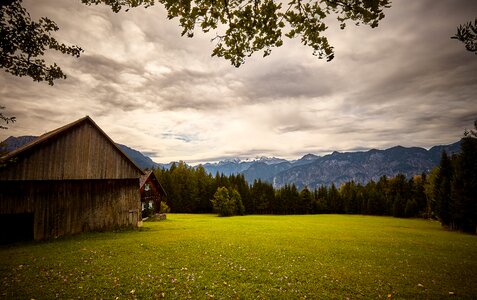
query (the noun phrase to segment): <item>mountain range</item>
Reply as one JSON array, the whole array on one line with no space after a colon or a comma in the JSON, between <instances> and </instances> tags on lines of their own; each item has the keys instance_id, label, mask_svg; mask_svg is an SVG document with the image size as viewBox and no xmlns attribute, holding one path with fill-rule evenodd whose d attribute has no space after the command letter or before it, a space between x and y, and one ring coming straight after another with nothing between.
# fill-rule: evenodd
<instances>
[{"instance_id":1,"label":"mountain range","mask_svg":"<svg viewBox=\"0 0 477 300\"><path fill-rule=\"evenodd\" d=\"M217 172L227 174L243 174L246 180L250 183L257 179L270 182L277 188L293 183L299 188L305 187L314 188L324 185L329 186L333 183L338 186L343 183L353 180L357 183L365 184L371 180L377 181L383 175L391 177L401 173L409 178L423 172L428 172L438 165L443 150L450 154L460 152L460 141L449 145L435 146L428 150L417 147L406 147L398 146L383 150L374 149L362 152L349 152L341 153L336 151L328 155L320 156L308 154L297 160L291 161L281 160L265 161L261 159L243 162L237 159L222 161L213 164L209 163L204 165L205 170L213 174Z\"/></svg>"},{"instance_id":2,"label":"mountain range","mask_svg":"<svg viewBox=\"0 0 477 300\"><path fill-rule=\"evenodd\" d=\"M449 145L434 146L428 150L417 147L406 147L398 146L383 150L374 149L361 152L336 152L323 156L308 154L297 160L289 160L273 157L260 157L242 160L235 158L213 163L207 163L203 164L204 169L213 175L217 173L226 175L237 174L243 174L246 180L250 183L257 179L271 183L277 188L293 183L299 188L307 187L314 188L324 185L329 186L334 183L337 187L344 182L353 181L364 184L372 180L377 181L383 175L392 177L398 174L402 174L409 178L423 172L428 172L438 165L443 150L449 154L460 153L460 141ZM138 166L144 169L161 168L169 168L172 163L166 164L160 164L136 150L121 144L117 144L121 150L127 154ZM10 137L3 142L0 148L0 152L7 152L17 148L33 140L35 136L22 136L20 137Z\"/></svg>"}]
</instances>

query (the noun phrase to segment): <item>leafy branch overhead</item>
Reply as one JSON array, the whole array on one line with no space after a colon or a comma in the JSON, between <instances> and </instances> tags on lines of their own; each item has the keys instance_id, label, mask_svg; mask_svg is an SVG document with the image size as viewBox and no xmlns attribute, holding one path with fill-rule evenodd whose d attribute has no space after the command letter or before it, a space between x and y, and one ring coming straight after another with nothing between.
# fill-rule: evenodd
<instances>
[{"instance_id":1,"label":"leafy branch overhead","mask_svg":"<svg viewBox=\"0 0 477 300\"><path fill-rule=\"evenodd\" d=\"M215 47L212 52L212 56L223 57L237 67L243 64L246 58L257 52L263 52L263 56L269 55L273 47L280 47L283 43L283 37L299 38L303 44L311 47L315 56L331 61L334 56L333 49L323 32L327 29L326 18L331 15L337 17L342 29L349 19L357 25L365 24L375 28L384 16L383 10L390 7L390 0L293 0L286 3L276 0L222 0L218 1L206 0L81 0L86 5L106 4L115 12L140 6L149 7L159 3L164 5L169 19L178 18L182 29L182 36L193 37L197 29L204 32L215 32ZM44 16L38 21L33 21L26 9L22 5L22 0L1 0L0 5L0 68L16 76L28 76L37 81L47 81L51 86L56 79L67 78L57 63L49 64L45 62L44 55L47 50L53 50L77 57L84 51L78 46L68 46L57 41L51 34L60 29L55 22Z\"/></svg>"},{"instance_id":2,"label":"leafy branch overhead","mask_svg":"<svg viewBox=\"0 0 477 300\"><path fill-rule=\"evenodd\" d=\"M473 24L470 22L458 26L456 35L455 35L450 38L455 39L456 39L464 43L465 47L468 51L473 52L477 55L477 18L476 18Z\"/></svg>"},{"instance_id":3,"label":"leafy branch overhead","mask_svg":"<svg viewBox=\"0 0 477 300\"><path fill-rule=\"evenodd\" d=\"M19 77L28 76L39 82L46 81L51 85L53 85L54 80L67 77L56 63L48 65L43 57L47 49L58 51L64 54L68 54L74 56L79 57L82 51L81 47L75 46L68 46L57 41L51 34L59 29L55 22L45 17L40 18L37 22L31 20L29 13L21 5L21 0L1 1L0 8L0 67L12 74Z\"/></svg>"},{"instance_id":4,"label":"leafy branch overhead","mask_svg":"<svg viewBox=\"0 0 477 300\"><path fill-rule=\"evenodd\" d=\"M192 0L186 1L162 0L81 0L86 4L98 4L102 3L110 6L116 13L124 7L129 8L139 6L151 6L156 2L164 5L167 11L169 19L178 18L182 29L182 35L193 37L197 28L204 32L217 31L213 40L216 44L211 55L225 58L237 67L244 63L246 58L258 51L263 51L263 56L269 55L273 47L280 47L283 43L283 36L290 38L300 38L303 44L311 47L315 56L331 61L334 57L333 48L323 34L327 27L325 20L327 16L332 15L336 16L343 30L348 19L357 24L365 24L375 28L384 16L383 10L390 7L390 0L293 0L285 4L281 1L271 0L218 0Z\"/></svg>"},{"instance_id":5,"label":"leafy branch overhead","mask_svg":"<svg viewBox=\"0 0 477 300\"><path fill-rule=\"evenodd\" d=\"M4 116L0 111L0 120L1 122L6 124L13 123L16 121L16 117L10 117ZM7 129L9 128L0 124L0 129ZM2 110L6 108L0 105L0 110Z\"/></svg>"}]
</instances>

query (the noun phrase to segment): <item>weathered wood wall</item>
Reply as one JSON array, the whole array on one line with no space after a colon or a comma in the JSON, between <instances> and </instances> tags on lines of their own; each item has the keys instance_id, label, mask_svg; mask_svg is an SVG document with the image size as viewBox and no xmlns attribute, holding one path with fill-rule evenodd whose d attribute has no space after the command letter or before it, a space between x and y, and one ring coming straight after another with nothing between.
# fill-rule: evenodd
<instances>
[{"instance_id":1,"label":"weathered wood wall","mask_svg":"<svg viewBox=\"0 0 477 300\"><path fill-rule=\"evenodd\" d=\"M41 146L26 150L19 155L15 161L8 163L7 167L0 169L0 180L47 180L92 179L115 179L138 178L140 170L137 169L132 162L99 131L89 122L84 122L67 131L44 141Z\"/></svg>"},{"instance_id":2,"label":"weathered wood wall","mask_svg":"<svg viewBox=\"0 0 477 300\"><path fill-rule=\"evenodd\" d=\"M36 181L32 180L24 181L0 181L0 214L10 214L33 213L34 217L34 239L39 240L88 231L105 230L129 226L136 227L140 217L141 209L140 205L139 178L134 179L116 180L68 180ZM9 228L2 228L3 231Z\"/></svg>"}]
</instances>

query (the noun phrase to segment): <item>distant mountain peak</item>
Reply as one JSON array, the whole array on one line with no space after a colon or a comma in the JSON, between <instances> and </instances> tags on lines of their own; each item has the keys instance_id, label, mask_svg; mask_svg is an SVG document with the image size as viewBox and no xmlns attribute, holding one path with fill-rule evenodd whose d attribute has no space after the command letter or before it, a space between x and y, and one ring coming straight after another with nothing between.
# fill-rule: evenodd
<instances>
[{"instance_id":1,"label":"distant mountain peak","mask_svg":"<svg viewBox=\"0 0 477 300\"><path fill-rule=\"evenodd\" d=\"M269 165L272 164L276 164L287 161L284 159L279 158L275 157L270 157L262 156L259 158L255 160L258 162L262 162Z\"/></svg>"},{"instance_id":2,"label":"distant mountain peak","mask_svg":"<svg viewBox=\"0 0 477 300\"><path fill-rule=\"evenodd\" d=\"M222 164L235 163L237 164L241 162L241 159L239 158L227 158L229 159L224 159L219 161L218 164Z\"/></svg>"},{"instance_id":3,"label":"distant mountain peak","mask_svg":"<svg viewBox=\"0 0 477 300\"><path fill-rule=\"evenodd\" d=\"M305 155L299 160L315 160L319 158L320 156L315 155L310 153L309 153Z\"/></svg>"}]
</instances>

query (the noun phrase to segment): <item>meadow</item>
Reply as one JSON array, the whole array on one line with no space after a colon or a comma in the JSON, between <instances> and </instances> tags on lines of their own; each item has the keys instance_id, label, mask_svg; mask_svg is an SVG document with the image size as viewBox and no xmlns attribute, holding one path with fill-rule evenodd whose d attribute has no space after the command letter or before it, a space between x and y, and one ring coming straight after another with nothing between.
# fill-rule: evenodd
<instances>
[{"instance_id":1,"label":"meadow","mask_svg":"<svg viewBox=\"0 0 477 300\"><path fill-rule=\"evenodd\" d=\"M447 231L435 221L352 215L252 216L219 218L214 215L195 215L169 214L167 221L145 222L142 230L90 233L44 242L18 244L0 247L0 299L154 299L158 298L175 299L428 299L473 299L477 296L477 236Z\"/></svg>"}]
</instances>

